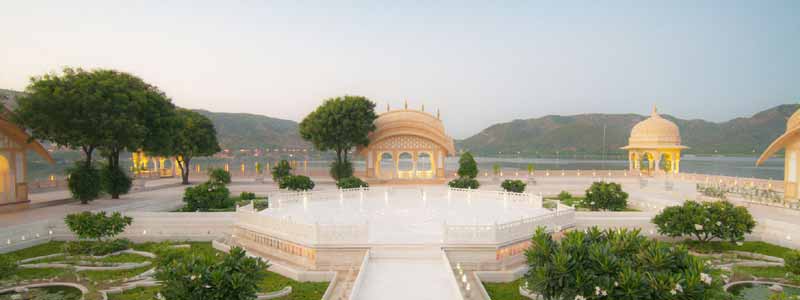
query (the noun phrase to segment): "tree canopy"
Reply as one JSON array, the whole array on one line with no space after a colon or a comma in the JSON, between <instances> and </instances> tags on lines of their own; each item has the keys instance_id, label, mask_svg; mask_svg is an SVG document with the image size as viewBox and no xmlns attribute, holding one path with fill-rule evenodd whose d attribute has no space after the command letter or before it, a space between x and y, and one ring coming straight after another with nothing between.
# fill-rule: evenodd
<instances>
[{"instance_id":1,"label":"tree canopy","mask_svg":"<svg viewBox=\"0 0 800 300\"><path fill-rule=\"evenodd\" d=\"M332 150L336 151L336 159L332 169L342 171L332 172L336 179L352 176L352 168L346 168L349 163L346 152L356 146L365 146L369 144L368 133L375 130L374 120L378 117L374 110L375 104L364 96L346 96L327 99L324 103L304 118L299 126L300 135L304 139L309 141L320 151Z\"/></svg>"},{"instance_id":2,"label":"tree canopy","mask_svg":"<svg viewBox=\"0 0 800 300\"><path fill-rule=\"evenodd\" d=\"M478 174L478 169L477 164L473 156L470 152L464 152L459 159L459 167L456 173L461 177L475 178Z\"/></svg>"},{"instance_id":3,"label":"tree canopy","mask_svg":"<svg viewBox=\"0 0 800 300\"><path fill-rule=\"evenodd\" d=\"M200 156L207 156L215 154L221 150L217 138L216 130L211 120L204 116L196 112L187 109L177 108L175 115L174 128L170 131L171 139L169 143L164 146L157 149L154 153L159 155L176 156L179 168L182 174L182 180L183 184L189 184L188 177L192 158Z\"/></svg>"},{"instance_id":4,"label":"tree canopy","mask_svg":"<svg viewBox=\"0 0 800 300\"><path fill-rule=\"evenodd\" d=\"M746 233L751 233L755 227L756 223L746 207L736 206L727 201L705 202L686 201L682 205L667 207L654 217L652 221L658 228L659 233L672 237L693 236L701 242L706 242L716 238L733 242L742 241Z\"/></svg>"}]
</instances>

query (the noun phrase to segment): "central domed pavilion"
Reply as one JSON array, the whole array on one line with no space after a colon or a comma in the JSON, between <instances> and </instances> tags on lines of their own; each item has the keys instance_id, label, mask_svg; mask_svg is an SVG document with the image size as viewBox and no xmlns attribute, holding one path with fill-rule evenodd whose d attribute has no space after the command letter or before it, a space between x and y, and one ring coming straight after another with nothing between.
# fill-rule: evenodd
<instances>
[{"instance_id":1,"label":"central domed pavilion","mask_svg":"<svg viewBox=\"0 0 800 300\"><path fill-rule=\"evenodd\" d=\"M366 158L366 178L385 180L443 180L445 176L444 161L446 157L455 153L455 149L453 139L447 135L438 114L435 116L425 112L424 107L420 110L408 109L407 105L401 110L389 110L379 115L375 122L376 130L369 134L370 144L365 147L358 147L357 152Z\"/></svg>"},{"instance_id":2,"label":"central domed pavilion","mask_svg":"<svg viewBox=\"0 0 800 300\"><path fill-rule=\"evenodd\" d=\"M681 140L679 128L675 123L661 117L658 113L656 108L654 107L650 117L638 123L632 128L629 140L629 144L621 149L628 150L629 154L629 169L647 173L663 171L667 173L678 174L680 167L680 160L681 150L689 148L680 144ZM648 162L646 166L642 166L644 162Z\"/></svg>"},{"instance_id":3,"label":"central domed pavilion","mask_svg":"<svg viewBox=\"0 0 800 300\"><path fill-rule=\"evenodd\" d=\"M785 149L784 184L784 198L797 200L800 187L798 184L798 168L800 165L800 160L798 160L798 152L800 152L800 110L798 110L788 119L785 133L772 142L762 154L756 163L757 167L781 149Z\"/></svg>"}]
</instances>

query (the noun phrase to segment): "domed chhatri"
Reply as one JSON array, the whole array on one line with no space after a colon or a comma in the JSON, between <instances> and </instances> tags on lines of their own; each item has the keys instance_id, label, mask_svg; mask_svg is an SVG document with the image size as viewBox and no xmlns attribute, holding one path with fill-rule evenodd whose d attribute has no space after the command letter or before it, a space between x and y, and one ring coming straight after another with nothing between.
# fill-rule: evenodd
<instances>
[{"instance_id":1,"label":"domed chhatri","mask_svg":"<svg viewBox=\"0 0 800 300\"><path fill-rule=\"evenodd\" d=\"M621 148L629 151L629 167L630 171L637 170L649 173L662 171L675 174L679 173L681 150L689 148L681 144L680 130L676 124L668 120L660 117L655 106L654 107L650 117L638 123L632 128L629 140L629 145ZM647 166L642 165L646 160Z\"/></svg>"},{"instance_id":2,"label":"domed chhatri","mask_svg":"<svg viewBox=\"0 0 800 300\"><path fill-rule=\"evenodd\" d=\"M781 149L785 149L784 184L784 199L798 199L799 194L798 189L800 189L797 182L798 160L798 152L800 152L800 110L798 110L787 120L787 128L784 134L779 137L768 146L757 161L755 165L760 165L766 160Z\"/></svg>"},{"instance_id":3,"label":"domed chhatri","mask_svg":"<svg viewBox=\"0 0 800 300\"><path fill-rule=\"evenodd\" d=\"M419 180L444 179L445 175L444 166L444 157L455 154L454 140L446 134L444 126L438 115L434 116L425 112L424 107L420 110L407 109L407 104L403 110L388 110L380 115L375 121L376 130L369 134L370 144L366 147L357 148L358 153L365 157L367 162L366 177L376 179L391 180L398 179L403 180L414 179Z\"/></svg>"}]
</instances>

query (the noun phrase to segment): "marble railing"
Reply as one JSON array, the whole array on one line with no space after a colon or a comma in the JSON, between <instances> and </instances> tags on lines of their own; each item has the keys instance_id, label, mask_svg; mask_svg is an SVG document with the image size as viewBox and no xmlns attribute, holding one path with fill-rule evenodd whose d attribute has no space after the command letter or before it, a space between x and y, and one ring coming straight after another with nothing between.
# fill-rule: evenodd
<instances>
[{"instance_id":1,"label":"marble railing","mask_svg":"<svg viewBox=\"0 0 800 300\"><path fill-rule=\"evenodd\" d=\"M530 237L538 227L544 227L550 232L559 231L564 228L569 228L575 226L575 212L572 207L559 205L556 210L543 215L539 215L509 222L501 223L473 225L452 225L445 223L443 225L443 240L445 244L500 244Z\"/></svg>"},{"instance_id":2,"label":"marble railing","mask_svg":"<svg viewBox=\"0 0 800 300\"><path fill-rule=\"evenodd\" d=\"M264 234L290 241L306 245L333 244L357 244L366 243L369 237L368 224L327 224L313 223L311 224L296 222L288 218L281 218L266 214L258 213L251 204L237 209L236 216L236 226Z\"/></svg>"}]
</instances>

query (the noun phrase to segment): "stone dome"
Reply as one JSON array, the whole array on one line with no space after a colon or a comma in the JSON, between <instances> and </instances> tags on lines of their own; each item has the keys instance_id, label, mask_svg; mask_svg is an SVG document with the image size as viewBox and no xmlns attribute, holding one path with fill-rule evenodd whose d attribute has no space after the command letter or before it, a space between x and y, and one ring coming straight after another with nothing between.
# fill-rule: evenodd
<instances>
[{"instance_id":1,"label":"stone dome","mask_svg":"<svg viewBox=\"0 0 800 300\"><path fill-rule=\"evenodd\" d=\"M769 145L756 162L756 165L760 165L778 151L790 145L797 143L800 138L800 108L787 119L787 128L784 134L780 136Z\"/></svg>"},{"instance_id":2,"label":"stone dome","mask_svg":"<svg viewBox=\"0 0 800 300\"><path fill-rule=\"evenodd\" d=\"M655 106L650 117L638 123L632 128L629 140L629 145L622 149L641 148L685 148L681 143L680 130L676 124L668 120L661 117L658 113Z\"/></svg>"},{"instance_id":3,"label":"stone dome","mask_svg":"<svg viewBox=\"0 0 800 300\"><path fill-rule=\"evenodd\" d=\"M406 109L401 110L393 110L385 112L379 115L375 122L376 130L369 134L370 144L375 143L388 138L396 136L416 136L424 138L438 145L445 150L447 156L455 153L454 140L446 134L444 125L438 117L420 110ZM367 148L361 148L358 152L363 152Z\"/></svg>"}]
</instances>

